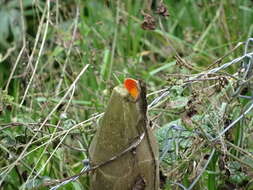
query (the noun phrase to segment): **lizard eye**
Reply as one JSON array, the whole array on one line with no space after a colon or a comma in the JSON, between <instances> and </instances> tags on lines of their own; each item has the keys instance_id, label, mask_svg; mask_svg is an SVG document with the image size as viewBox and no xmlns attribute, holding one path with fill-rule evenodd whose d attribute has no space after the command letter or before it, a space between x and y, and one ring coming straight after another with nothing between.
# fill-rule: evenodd
<instances>
[{"instance_id":1,"label":"lizard eye","mask_svg":"<svg viewBox=\"0 0 253 190\"><path fill-rule=\"evenodd\" d=\"M124 81L124 85L127 90L132 97L136 100L138 98L140 91L139 92L138 82L137 80L129 78L126 78Z\"/></svg>"}]
</instances>

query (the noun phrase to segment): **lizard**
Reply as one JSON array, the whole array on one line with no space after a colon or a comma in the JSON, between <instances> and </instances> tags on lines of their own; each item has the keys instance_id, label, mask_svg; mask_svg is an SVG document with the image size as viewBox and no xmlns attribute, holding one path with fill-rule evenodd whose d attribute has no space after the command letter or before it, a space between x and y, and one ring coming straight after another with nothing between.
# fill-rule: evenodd
<instances>
[{"instance_id":1,"label":"lizard","mask_svg":"<svg viewBox=\"0 0 253 190\"><path fill-rule=\"evenodd\" d=\"M135 99L139 112L139 116L137 122L137 127L141 126L143 129L146 136L148 145L153 162L154 168L154 190L156 189L157 184L157 173L156 171L158 166L157 165L155 154L154 150L153 149L150 136L148 130L148 120L147 113L148 105L146 96L147 90L145 82L143 80L139 79L134 81L136 82L136 86L135 87L132 83L132 88L128 88L126 82L127 84L127 80L134 80L134 79L126 79L124 83L125 83L125 86L128 90L130 94Z\"/></svg>"}]
</instances>

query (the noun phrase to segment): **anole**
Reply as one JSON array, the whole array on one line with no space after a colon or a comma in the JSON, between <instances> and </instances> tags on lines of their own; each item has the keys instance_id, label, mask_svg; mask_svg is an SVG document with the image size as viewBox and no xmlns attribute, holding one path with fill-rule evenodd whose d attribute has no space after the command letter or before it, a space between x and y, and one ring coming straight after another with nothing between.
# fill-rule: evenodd
<instances>
[{"instance_id":1,"label":"anole","mask_svg":"<svg viewBox=\"0 0 253 190\"><path fill-rule=\"evenodd\" d=\"M152 144L153 143L151 140L150 135L149 133L150 129L148 129L148 123L147 111L148 105L146 95L147 92L146 85L143 80L136 80L127 78L124 83L125 86L129 92L129 94L133 97L137 104L137 107L139 111L139 115L137 124L137 128L142 127L143 127L147 140L148 145L149 147L150 153L152 157L154 168L154 189L157 189L157 169L158 169L155 152L154 152Z\"/></svg>"}]
</instances>

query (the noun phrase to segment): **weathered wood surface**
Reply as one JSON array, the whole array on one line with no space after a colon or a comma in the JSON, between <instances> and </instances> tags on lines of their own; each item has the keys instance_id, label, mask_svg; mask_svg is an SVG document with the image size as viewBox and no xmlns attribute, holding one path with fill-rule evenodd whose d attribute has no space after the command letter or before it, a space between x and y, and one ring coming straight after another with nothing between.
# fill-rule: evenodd
<instances>
[{"instance_id":1,"label":"weathered wood surface","mask_svg":"<svg viewBox=\"0 0 253 190\"><path fill-rule=\"evenodd\" d=\"M105 113L103 117L99 123L99 127L93 139L89 150L91 165L93 166L108 160L112 157L123 151L127 148L139 137L140 133L144 133L144 126L140 126L140 123L144 123L138 121L140 114L136 103L128 100L128 92L122 85L114 88L112 95ZM147 140L147 136L146 134L143 140L136 149L136 151L129 152L123 156L108 164L99 168L91 173L91 190L157 190L159 182L158 166L155 172L154 169L154 164ZM148 126L148 131L154 153L156 158L156 162L158 162L158 146L155 137ZM154 186L154 176L156 172L156 177L157 179L155 188Z\"/></svg>"}]
</instances>

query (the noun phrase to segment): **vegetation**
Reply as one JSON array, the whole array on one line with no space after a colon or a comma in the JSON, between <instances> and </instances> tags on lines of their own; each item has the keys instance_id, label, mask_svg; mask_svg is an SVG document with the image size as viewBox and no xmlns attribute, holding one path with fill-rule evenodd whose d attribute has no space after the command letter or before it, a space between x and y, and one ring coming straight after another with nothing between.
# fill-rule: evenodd
<instances>
[{"instance_id":1,"label":"vegetation","mask_svg":"<svg viewBox=\"0 0 253 190\"><path fill-rule=\"evenodd\" d=\"M152 122L160 145L161 189L199 189L203 190L230 189L253 189L253 153L252 131L253 127L252 75L253 71L252 44L251 38L253 29L253 0L169 0L157 1L158 9L153 5L149 7L149 1L121 0L67 0L63 1L39 0L0 0L0 188L7 190L19 189L47 189L59 184L60 189L89 189L89 175L80 175L78 179L67 184L57 183L56 179L60 180L80 173L84 166L83 160L88 159L88 148L97 126L97 122L105 109L113 87L122 83L125 77L142 78L148 85L149 117Z\"/></svg>"}]
</instances>

